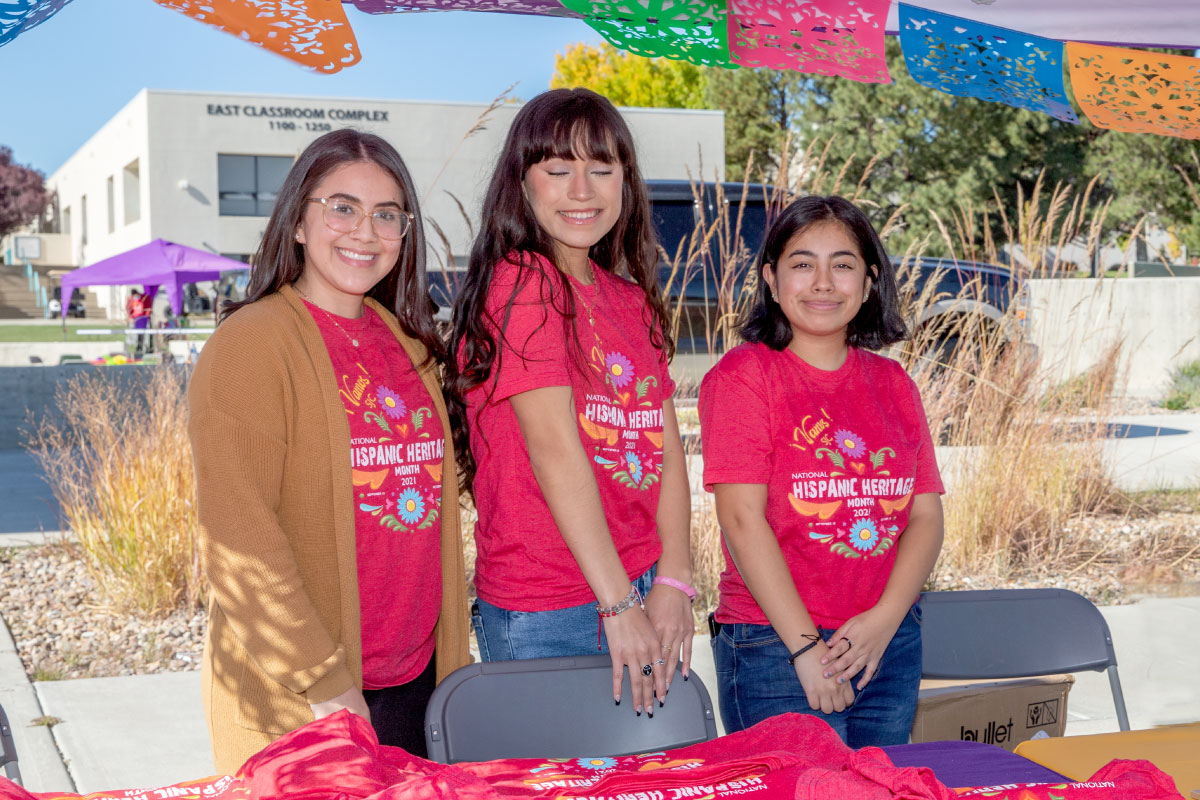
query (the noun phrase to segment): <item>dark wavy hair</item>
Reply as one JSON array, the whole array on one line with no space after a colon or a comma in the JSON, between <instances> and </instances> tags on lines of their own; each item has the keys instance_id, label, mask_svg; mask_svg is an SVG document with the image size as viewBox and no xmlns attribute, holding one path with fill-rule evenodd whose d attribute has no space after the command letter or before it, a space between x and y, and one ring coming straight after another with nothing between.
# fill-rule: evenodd
<instances>
[{"instance_id":1,"label":"dark wavy hair","mask_svg":"<svg viewBox=\"0 0 1200 800\"><path fill-rule=\"evenodd\" d=\"M847 344L856 347L874 350L908 338L908 332L901 314L894 267L878 235L866 215L854 204L839 196L808 196L797 200L785 208L769 229L757 260L759 284L753 301L740 325L739 332L743 340L765 344L775 350L781 350L788 346L792 338L791 326L780 305L772 299L769 285L761 278L764 267L768 265L774 271L786 245L795 236L814 224L833 221L842 224L857 242L874 282L871 293L846 328Z\"/></svg>"},{"instance_id":2,"label":"dark wavy hair","mask_svg":"<svg viewBox=\"0 0 1200 800\"><path fill-rule=\"evenodd\" d=\"M590 249L589 257L602 269L635 282L646 297L645 317L653 345L671 357L674 352L665 306L657 280L658 253L647 191L638 165L632 135L623 118L608 99L590 90L577 88L546 91L526 103L515 116L500 153L484 199L480 231L471 250L467 273L455 303L447 366L446 395L452 419L462 487L470 491L476 468L469 444L466 394L493 376L500 353L494 330L505 331L515 298L528 281L535 279L564 323L564 336L575 345L581 363L583 355L575 329L576 301L567 281L557 274L547 275L533 255L543 256L550 264L557 264L554 241L538 223L522 187L527 172L532 166L551 158L592 159L621 167L623 173L621 214L611 230ZM519 274L501 320L487 318L485 307L497 264L517 253Z\"/></svg>"},{"instance_id":3,"label":"dark wavy hair","mask_svg":"<svg viewBox=\"0 0 1200 800\"><path fill-rule=\"evenodd\" d=\"M414 214L413 225L402 241L396 265L366 294L394 313L405 332L423 343L432 359L442 361L445 355L444 344L437 331L433 316L437 308L428 292L426 272L426 242L414 184L403 160L394 148L379 136L347 128L328 133L311 142L299 156L286 176L254 259L245 299L223 305L221 313L222 321L241 308L294 283L304 272L304 246L294 239L313 191L328 174L345 164L363 162L375 164L388 173L399 186L404 209Z\"/></svg>"}]
</instances>

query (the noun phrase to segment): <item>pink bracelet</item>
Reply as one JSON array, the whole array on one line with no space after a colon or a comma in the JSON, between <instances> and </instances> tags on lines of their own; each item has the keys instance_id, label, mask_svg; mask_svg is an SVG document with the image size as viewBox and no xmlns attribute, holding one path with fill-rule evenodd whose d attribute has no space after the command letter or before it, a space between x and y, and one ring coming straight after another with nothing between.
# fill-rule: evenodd
<instances>
[{"instance_id":1,"label":"pink bracelet","mask_svg":"<svg viewBox=\"0 0 1200 800\"><path fill-rule=\"evenodd\" d=\"M681 581L665 576L656 576L653 580L653 585L664 585L678 590L684 593L688 596L690 602L694 602L697 592L693 587Z\"/></svg>"}]
</instances>

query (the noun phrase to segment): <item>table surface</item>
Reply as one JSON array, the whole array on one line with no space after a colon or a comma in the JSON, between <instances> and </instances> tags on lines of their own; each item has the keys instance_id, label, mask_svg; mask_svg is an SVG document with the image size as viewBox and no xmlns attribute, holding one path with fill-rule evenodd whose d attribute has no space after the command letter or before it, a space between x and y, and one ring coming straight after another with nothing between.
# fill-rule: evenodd
<instances>
[{"instance_id":1,"label":"table surface","mask_svg":"<svg viewBox=\"0 0 1200 800\"><path fill-rule=\"evenodd\" d=\"M1106 763L1114 759L1146 759L1173 778L1180 793L1185 797L1200 797L1196 792L1200 789L1200 723L1124 732L1026 741L1016 746L1016 753L1076 780L1085 780Z\"/></svg>"},{"instance_id":2,"label":"table surface","mask_svg":"<svg viewBox=\"0 0 1200 800\"><path fill-rule=\"evenodd\" d=\"M953 788L993 786L1012 783L1059 783L1065 780L1064 775L996 745L967 741L939 741L890 746L882 748L897 767L928 766L943 784Z\"/></svg>"}]
</instances>

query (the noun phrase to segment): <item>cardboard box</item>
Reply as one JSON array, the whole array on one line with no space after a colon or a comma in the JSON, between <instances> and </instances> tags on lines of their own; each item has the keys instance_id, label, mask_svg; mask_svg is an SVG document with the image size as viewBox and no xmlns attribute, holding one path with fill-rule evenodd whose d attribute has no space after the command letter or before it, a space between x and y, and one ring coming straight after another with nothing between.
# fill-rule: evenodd
<instances>
[{"instance_id":1,"label":"cardboard box","mask_svg":"<svg viewBox=\"0 0 1200 800\"><path fill-rule=\"evenodd\" d=\"M955 740L976 741L1000 746L1010 751L1020 742L1030 739L1039 732L1052 736L1062 736L1066 727L1067 697L1074 680L1072 675L1052 675L1042 677L983 682L932 680L922 681L912 733L912 742Z\"/></svg>"}]
</instances>

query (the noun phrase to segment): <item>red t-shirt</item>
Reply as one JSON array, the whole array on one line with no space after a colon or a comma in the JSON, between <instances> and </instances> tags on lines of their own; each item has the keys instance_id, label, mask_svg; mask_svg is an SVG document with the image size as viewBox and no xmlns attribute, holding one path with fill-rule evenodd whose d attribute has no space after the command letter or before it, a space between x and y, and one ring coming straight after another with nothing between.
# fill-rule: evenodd
<instances>
[{"instance_id":1,"label":"red t-shirt","mask_svg":"<svg viewBox=\"0 0 1200 800\"><path fill-rule=\"evenodd\" d=\"M547 259L531 255L528 269L508 262L497 265L486 305L499 348L491 377L466 395L470 441L477 468L473 491L479 516L475 530L477 553L475 582L479 596L493 605L516 611L553 610L595 601L595 597L556 526L532 470L524 439L509 397L543 387L568 386L573 390L578 430L593 469L608 526L619 555L631 580L646 571L662 553L656 523L662 463L663 403L675 391L663 352L652 346L646 304L642 289L592 264L595 283L588 287L562 275ZM575 328L558 310L567 279L576 295ZM520 276L520 286L510 312L504 309Z\"/></svg>"},{"instance_id":2,"label":"red t-shirt","mask_svg":"<svg viewBox=\"0 0 1200 800\"><path fill-rule=\"evenodd\" d=\"M412 362L383 320L367 306L361 319L336 318L314 305L305 303L322 333L331 360L349 425L359 589L364 688L375 689L400 685L416 678L427 665L434 649L434 632L441 601L440 522L442 467L445 437L430 396Z\"/></svg>"},{"instance_id":3,"label":"red t-shirt","mask_svg":"<svg viewBox=\"0 0 1200 800\"><path fill-rule=\"evenodd\" d=\"M775 534L803 602L817 626L834 628L877 603L894 565L896 539L905 531L914 496L943 490L930 435L917 387L896 361L851 347L844 365L830 372L812 367L786 348L779 352L761 344L744 344L727 353L702 381L699 403L706 490L719 483L767 485L766 519ZM769 624L737 570L723 540L726 568L721 577L717 621Z\"/></svg>"}]
</instances>

